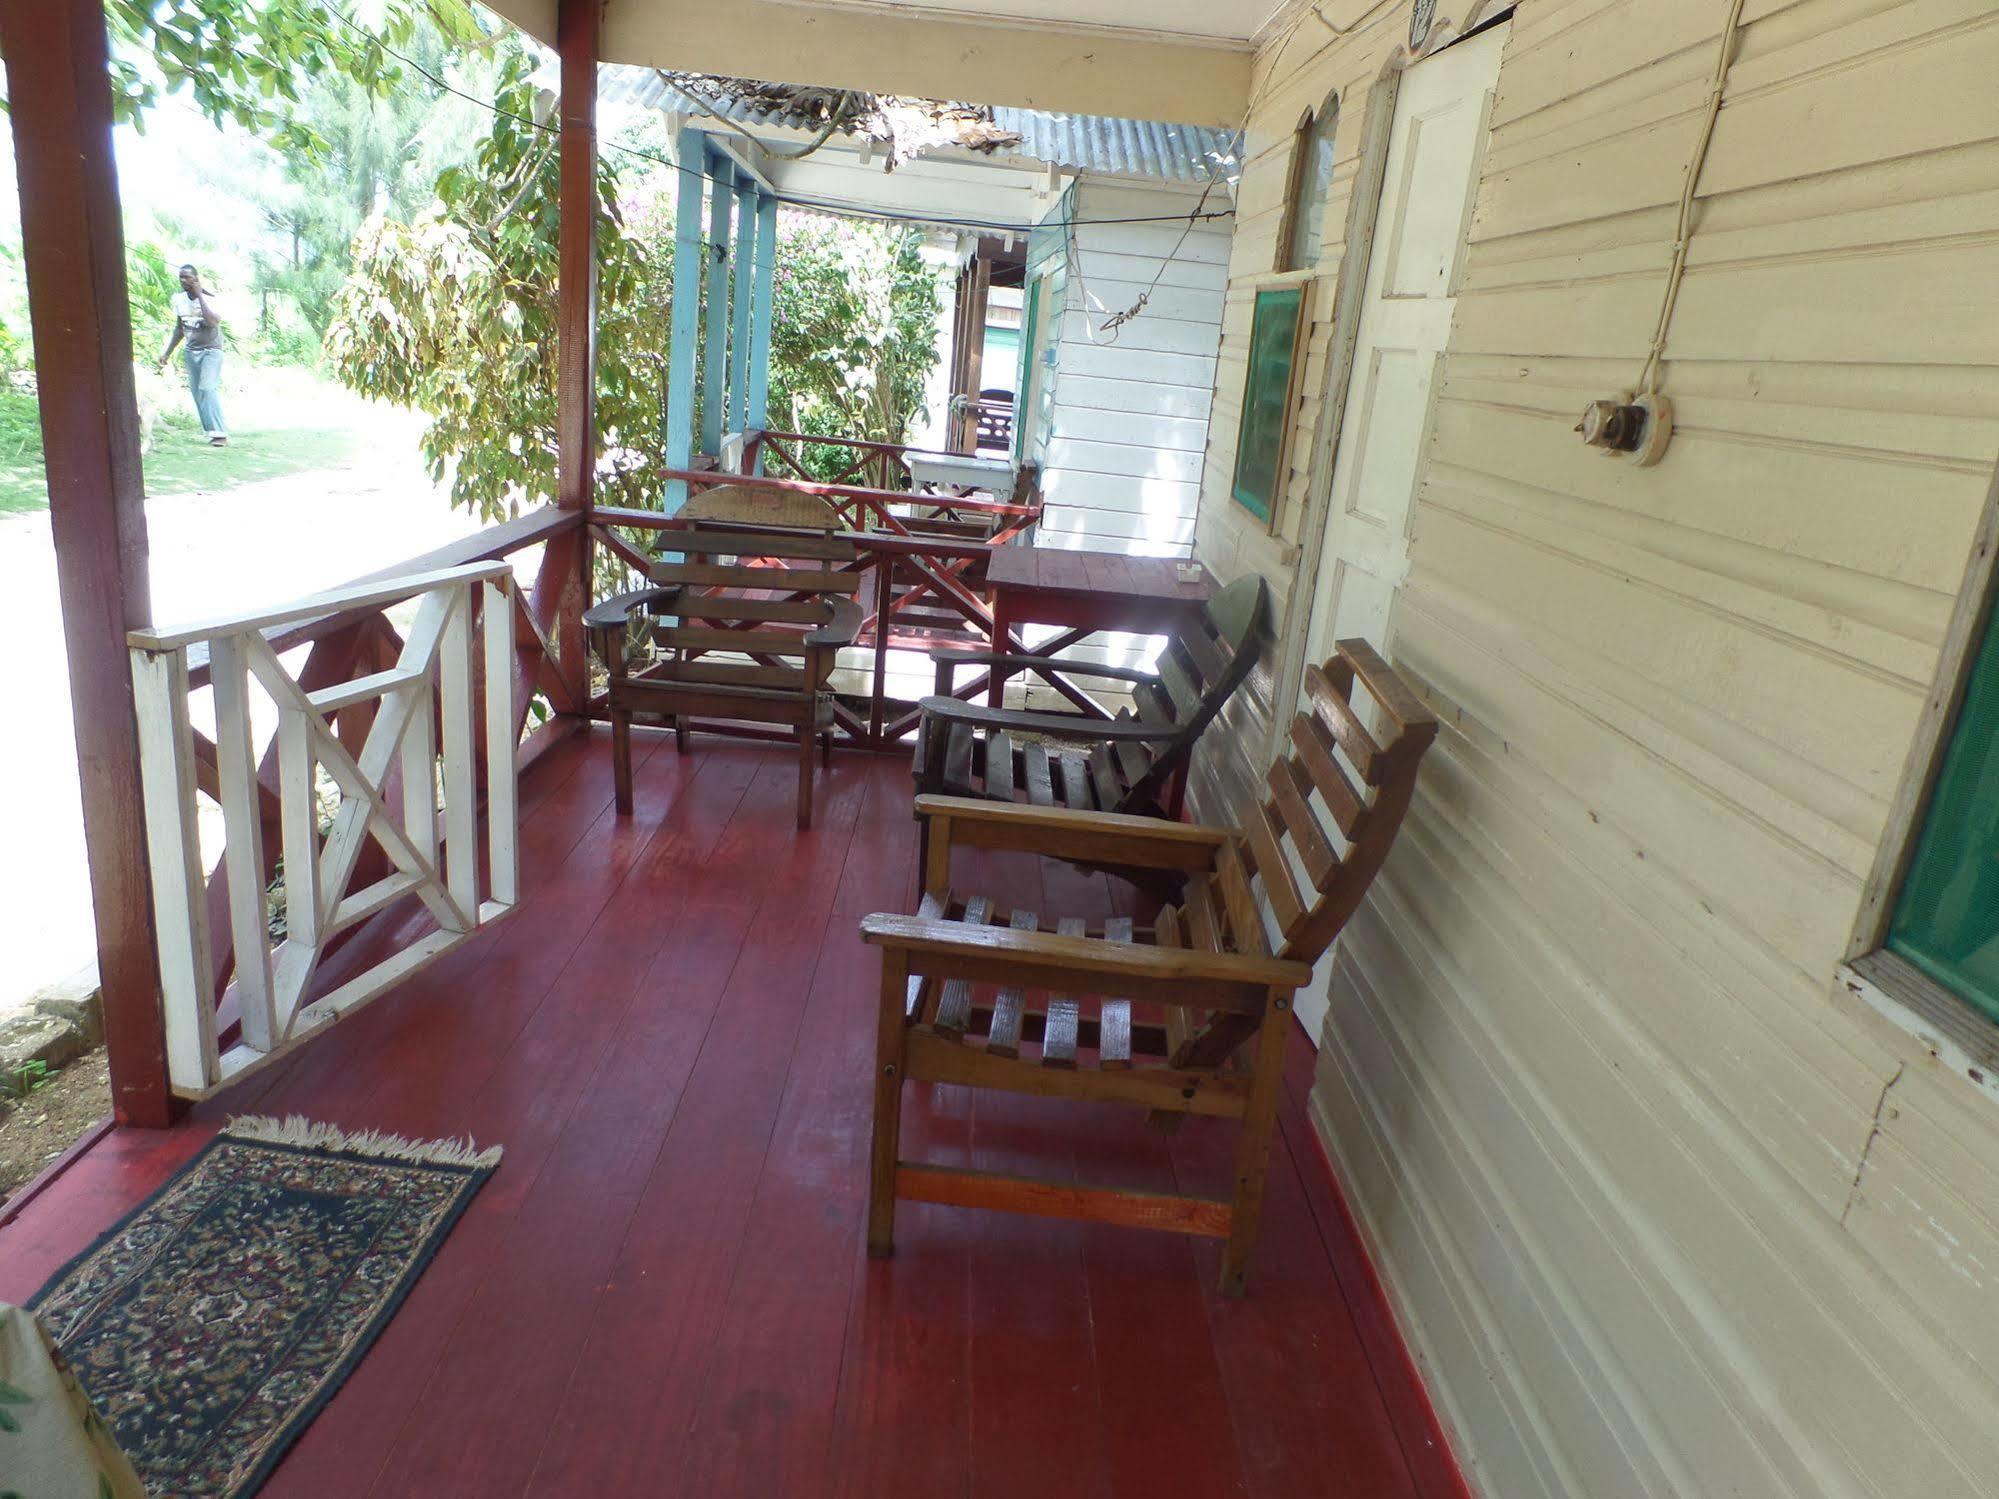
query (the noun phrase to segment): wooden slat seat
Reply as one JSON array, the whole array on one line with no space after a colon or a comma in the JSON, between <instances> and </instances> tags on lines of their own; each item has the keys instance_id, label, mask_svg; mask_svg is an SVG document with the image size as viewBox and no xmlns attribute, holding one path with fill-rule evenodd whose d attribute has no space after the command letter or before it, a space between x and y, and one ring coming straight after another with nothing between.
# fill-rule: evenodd
<instances>
[{"instance_id":1,"label":"wooden slat seat","mask_svg":"<svg viewBox=\"0 0 1999 1499\"><path fill-rule=\"evenodd\" d=\"M583 621L609 671L608 707L613 727L617 809L623 815L632 812L630 729L635 716L672 721L680 749L687 751L690 723L699 720L771 724L794 730L799 744L798 826L811 826L814 740L829 757L835 705L827 684L840 648L855 643L862 617L851 596L859 588L858 553L854 542L836 534L839 516L819 500L802 510L800 497L745 484L722 486L695 495L685 510L689 528L660 534L663 557L646 568L651 586L621 595L588 610ZM632 623L642 615L653 616L650 647L663 655L634 669L630 657Z\"/></svg>"},{"instance_id":2,"label":"wooden slat seat","mask_svg":"<svg viewBox=\"0 0 1999 1499\"><path fill-rule=\"evenodd\" d=\"M1437 724L1390 666L1364 641L1342 641L1334 658L1312 672L1290 736L1297 749L1271 769L1268 797L1248 809L1243 828L1204 827L1104 810L1100 788L1122 773L1111 748L1085 756L990 733L984 761L950 746L954 781L982 762L987 790L996 783L994 753L1004 754L1028 800L923 796L917 808L932 832L921 870L925 899L916 917L874 914L861 931L883 954L869 1237L871 1252L890 1252L897 1198L1047 1213L1055 1198L1080 1217L1226 1237L1221 1284L1230 1295L1242 1291L1255 1234L1294 995L1359 904L1395 838ZM900 1159L900 1088L913 1080L1136 1105L1166 1128L1195 1113L1240 1120L1234 1195L1226 1201L1046 1184ZM1172 872L1183 891L1142 934L1128 917L1108 918L1094 934L1079 916L998 910L988 897L956 898L948 879L956 849L1025 850L1085 864ZM912 996L927 982L943 995L928 1016ZM1361 693L1374 700L1379 736L1353 701ZM1165 1023L1138 1023L1135 1004L1160 1010ZM1170 672L1156 686L1162 699L1177 692ZM1197 651L1180 665L1203 670Z\"/></svg>"}]
</instances>

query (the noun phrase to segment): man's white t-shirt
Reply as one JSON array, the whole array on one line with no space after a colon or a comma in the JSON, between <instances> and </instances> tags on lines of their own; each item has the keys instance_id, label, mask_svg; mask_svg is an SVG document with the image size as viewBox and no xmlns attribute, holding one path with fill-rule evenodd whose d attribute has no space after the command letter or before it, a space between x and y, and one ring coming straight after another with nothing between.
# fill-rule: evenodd
<instances>
[{"instance_id":1,"label":"man's white t-shirt","mask_svg":"<svg viewBox=\"0 0 1999 1499\"><path fill-rule=\"evenodd\" d=\"M220 349L222 345L220 320L212 324L205 323L200 299L183 291L175 294L172 300L173 309L185 333L187 347L191 349ZM215 305L215 299L211 293L210 300L211 306Z\"/></svg>"}]
</instances>

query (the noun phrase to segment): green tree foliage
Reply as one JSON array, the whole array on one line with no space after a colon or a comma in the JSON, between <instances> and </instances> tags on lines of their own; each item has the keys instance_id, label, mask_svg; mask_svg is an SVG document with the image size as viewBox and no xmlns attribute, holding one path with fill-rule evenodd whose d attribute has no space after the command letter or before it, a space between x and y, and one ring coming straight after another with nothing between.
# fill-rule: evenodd
<instances>
[{"instance_id":1,"label":"green tree foliage","mask_svg":"<svg viewBox=\"0 0 1999 1499\"><path fill-rule=\"evenodd\" d=\"M533 90L527 60L511 53L501 67L496 116L471 165L441 174L435 208L408 223L376 220L361 235L353 275L337 301L326 352L341 381L365 395L415 407L431 418L422 444L435 476L450 476L452 502L491 520L555 497L558 178L554 136L536 124L553 118L553 100ZM813 433L904 440L921 409L923 382L934 362L939 277L921 260L914 231L786 215L781 222L775 286L771 405L773 426L793 421ZM600 164L597 413L602 445L598 482L628 506L655 507L660 503L672 294L674 174L670 168L638 174L609 150Z\"/></svg>"},{"instance_id":2,"label":"green tree foliage","mask_svg":"<svg viewBox=\"0 0 1999 1499\"><path fill-rule=\"evenodd\" d=\"M300 81L337 73L375 93L401 79L401 68L390 49L403 50L429 28L457 46L483 42L486 36L466 0L379 0L365 29L329 0L106 0L105 11L113 49L111 74L117 118L143 126L145 112L166 92L184 90L215 125L229 119L288 150L323 153L327 143L297 112Z\"/></svg>"},{"instance_id":3,"label":"green tree foliage","mask_svg":"<svg viewBox=\"0 0 1999 1499\"><path fill-rule=\"evenodd\" d=\"M920 255L921 235L905 227L840 221L817 215L783 214L774 283L771 385L771 423L808 434L901 443L922 414L925 382L937 360L936 321L940 307L939 275ZM830 472L846 463L835 452L821 449L805 456Z\"/></svg>"},{"instance_id":4,"label":"green tree foliage","mask_svg":"<svg viewBox=\"0 0 1999 1499\"><path fill-rule=\"evenodd\" d=\"M497 79L497 113L469 168L448 168L436 183L437 205L410 224L380 218L361 233L353 276L336 301L326 352L342 382L361 393L419 409L430 418L422 446L435 478L450 476L452 501L490 520L556 493L556 368L558 165L555 137L534 123L552 118L552 102L533 88L531 59L510 47ZM617 206L615 165L606 159L599 174L598 424L606 455L599 474L611 485L633 482L659 462L671 270L626 230Z\"/></svg>"},{"instance_id":5,"label":"green tree foliage","mask_svg":"<svg viewBox=\"0 0 1999 1499\"><path fill-rule=\"evenodd\" d=\"M334 301L352 268L354 239L367 221L379 215L408 223L431 202L436 179L445 167L466 164L485 125L484 112L433 83L452 65L443 36L425 26L402 51L418 68L399 85L377 92L340 73L314 79L301 101L301 118L326 146L322 153L270 151L250 169L236 163L217 184L247 204L268 230L268 247L253 253L253 290L268 308L275 297L296 308L315 348L330 324ZM483 51L461 51L456 70L462 86L478 93L491 89L490 67Z\"/></svg>"}]
</instances>

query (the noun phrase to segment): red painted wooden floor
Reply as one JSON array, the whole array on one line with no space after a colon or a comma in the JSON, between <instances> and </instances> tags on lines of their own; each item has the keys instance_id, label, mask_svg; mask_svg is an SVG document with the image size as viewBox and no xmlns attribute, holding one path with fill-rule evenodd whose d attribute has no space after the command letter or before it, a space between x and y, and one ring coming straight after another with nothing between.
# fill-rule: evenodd
<instances>
[{"instance_id":1,"label":"red painted wooden floor","mask_svg":"<svg viewBox=\"0 0 1999 1499\"><path fill-rule=\"evenodd\" d=\"M862 1248L876 957L855 935L861 913L906 908L915 881L906 761L844 754L822 778L818 827L795 836L791 757L706 738L684 757L662 740L641 740L636 815L613 815L607 740L600 733L558 746L524 785L524 904L514 915L302 1052L171 1132L114 1131L0 1230L0 1299L20 1301L194 1151L228 1112L299 1113L345 1125L504 1144L506 1158L356 1373L295 1447L263 1492L284 1495L878 1496L1454 1496L1462 1494L1303 1113L1309 1047L1297 1038L1250 1297L1234 1303L1216 1296L1217 1247L1173 1236L903 1204L895 1259L870 1263ZM1170 1141L1121 1111L936 1088L905 1103L905 1151L1116 1183L1221 1191L1229 1173L1230 1126L1198 1119ZM991 872L1013 900L1044 886L1049 910L1111 901L1104 879L1024 860Z\"/></svg>"}]
</instances>

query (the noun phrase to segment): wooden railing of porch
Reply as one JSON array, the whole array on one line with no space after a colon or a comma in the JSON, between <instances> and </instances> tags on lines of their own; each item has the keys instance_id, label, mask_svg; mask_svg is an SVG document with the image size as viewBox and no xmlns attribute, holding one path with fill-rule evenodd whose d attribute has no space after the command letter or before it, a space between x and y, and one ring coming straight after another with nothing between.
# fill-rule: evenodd
<instances>
[{"instance_id":1,"label":"wooden railing of porch","mask_svg":"<svg viewBox=\"0 0 1999 1499\"><path fill-rule=\"evenodd\" d=\"M170 1085L179 1098L202 1098L287 1052L319 1026L378 996L510 909L517 899L514 836L516 778L558 737L580 723L587 704L571 692L551 642L560 587L546 576L532 592L515 588L510 558L580 531L581 515L552 508L490 529L365 580L279 608L173 628L131 631L131 652ZM223 850L206 876L201 864L200 796L222 809ZM251 681L275 703L278 727L260 753L251 725ZM275 880L284 891L287 938L272 948L265 903ZM328 965L335 952L368 934L365 967ZM323 769L341 800L322 827L318 778ZM557 715L523 738L537 691ZM213 738L196 727L204 694L212 704ZM406 634L391 623L390 610L415 606ZM430 912L428 929L409 921L419 903Z\"/></svg>"}]
</instances>

